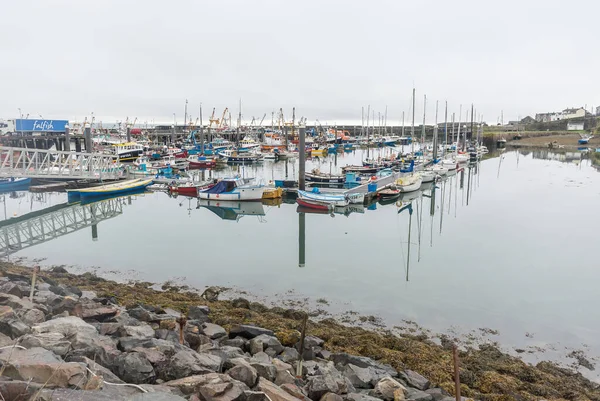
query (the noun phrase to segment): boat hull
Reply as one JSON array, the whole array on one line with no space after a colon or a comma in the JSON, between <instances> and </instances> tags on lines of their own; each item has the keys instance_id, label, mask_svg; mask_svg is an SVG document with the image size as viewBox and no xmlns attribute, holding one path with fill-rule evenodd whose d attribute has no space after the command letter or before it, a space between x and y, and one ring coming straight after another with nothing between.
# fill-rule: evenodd
<instances>
[{"instance_id":1,"label":"boat hull","mask_svg":"<svg viewBox=\"0 0 600 401\"><path fill-rule=\"evenodd\" d=\"M261 186L248 186L246 187L238 187L229 192L217 193L210 193L199 191L197 196L201 199L211 200L246 201L257 200L261 200L264 192L265 188Z\"/></svg>"},{"instance_id":2,"label":"boat hull","mask_svg":"<svg viewBox=\"0 0 600 401\"><path fill-rule=\"evenodd\" d=\"M212 168L216 167L216 161L212 160L206 160L204 161L189 161L189 168L191 169L195 169Z\"/></svg>"},{"instance_id":3,"label":"boat hull","mask_svg":"<svg viewBox=\"0 0 600 401\"><path fill-rule=\"evenodd\" d=\"M299 198L296 199L297 203L301 206L311 209L327 211L331 210L335 207L331 204L323 202L315 201Z\"/></svg>"},{"instance_id":4,"label":"boat hull","mask_svg":"<svg viewBox=\"0 0 600 401\"><path fill-rule=\"evenodd\" d=\"M345 181L345 177L343 176L328 175L322 174L322 175L307 173L305 173L305 179L307 182L328 183L344 183Z\"/></svg>"},{"instance_id":5,"label":"boat hull","mask_svg":"<svg viewBox=\"0 0 600 401\"><path fill-rule=\"evenodd\" d=\"M19 190L26 190L30 188L31 182L31 178L17 178L11 181L10 179L4 180L0 180L0 192L7 192Z\"/></svg>"}]
</instances>

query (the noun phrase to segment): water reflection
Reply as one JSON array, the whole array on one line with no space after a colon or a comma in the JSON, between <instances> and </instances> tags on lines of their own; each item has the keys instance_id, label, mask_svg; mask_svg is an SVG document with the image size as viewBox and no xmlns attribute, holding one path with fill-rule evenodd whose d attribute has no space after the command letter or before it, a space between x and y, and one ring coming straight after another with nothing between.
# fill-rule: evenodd
<instances>
[{"instance_id":1,"label":"water reflection","mask_svg":"<svg viewBox=\"0 0 600 401\"><path fill-rule=\"evenodd\" d=\"M108 197L85 203L78 202L74 203L64 202L34 211L34 202L47 200L49 194L33 194L22 192L10 198L29 198L31 203L29 212L25 214L8 219L6 211L6 197L2 195L6 220L0 222L0 254L7 257L14 253L33 246L41 244L86 228L91 226L91 236L93 241L98 241L98 224L104 221L121 215L126 201L130 206L132 198L143 193L131 194L125 197Z\"/></svg>"}]
</instances>

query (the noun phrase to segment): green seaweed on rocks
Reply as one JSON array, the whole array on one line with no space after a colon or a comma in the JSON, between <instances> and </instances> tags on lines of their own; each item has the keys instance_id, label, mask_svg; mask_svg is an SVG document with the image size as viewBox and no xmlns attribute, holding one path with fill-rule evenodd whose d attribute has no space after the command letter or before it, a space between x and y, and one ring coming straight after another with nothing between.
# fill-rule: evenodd
<instances>
[{"instance_id":1,"label":"green seaweed on rocks","mask_svg":"<svg viewBox=\"0 0 600 401\"><path fill-rule=\"evenodd\" d=\"M592 382L573 370L562 368L550 362L541 362L534 366L500 351L497 347L487 344L476 348L470 347L459 352L461 366L460 371L462 395L484 401L527 400L541 400L600 401L600 385ZM207 301L199 293L168 284L166 291L155 290L148 282L138 282L126 284L104 279L91 273L75 275L58 268L56 272L42 271L38 276L41 281L66 284L95 292L100 296L114 298L120 305L129 306L144 304L173 309L185 314L191 305L209 305L211 321L228 329L234 324L252 324L272 330L283 345L292 346L299 340L303 316L306 312L278 307L270 308L255 302L248 302L244 299ZM343 324L331 318L319 321L307 320L307 334L319 337L325 341L324 348L332 352L343 352L370 357L391 365L398 370L411 369L425 376L433 383L452 393L454 392L452 354L448 346L450 339L442 340L443 347L422 335L397 334L382 328L375 330ZM0 261L0 276L19 276L29 280L31 273L30 268Z\"/></svg>"}]
</instances>

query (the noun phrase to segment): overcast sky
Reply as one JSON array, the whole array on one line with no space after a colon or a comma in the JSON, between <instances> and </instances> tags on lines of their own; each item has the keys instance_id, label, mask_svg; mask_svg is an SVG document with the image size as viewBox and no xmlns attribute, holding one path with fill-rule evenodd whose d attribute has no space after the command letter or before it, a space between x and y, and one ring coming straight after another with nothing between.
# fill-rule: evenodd
<instances>
[{"instance_id":1,"label":"overcast sky","mask_svg":"<svg viewBox=\"0 0 600 401\"><path fill-rule=\"evenodd\" d=\"M369 105L378 113L388 108L388 123L399 123L404 110L408 118L413 84L417 91L417 121L422 121L423 95L429 96L428 121L433 121L435 100L448 101L451 113L474 105L487 122L496 124L502 109L506 120L569 107L600 105L600 58L597 19L600 14L599 0L405 1L308 0L298 1L268 0L157 1L104 0L100 1L19 0L3 1L0 28L0 118L18 118L18 108L34 117L80 119L94 111L100 120L131 119L163 121L182 120L186 97L194 120L202 101L205 120L215 106L219 115L227 105L236 116L240 97L244 121L267 113L269 124L271 112L282 107L288 119L293 105L310 123L318 119L323 123L361 121L361 107Z\"/></svg>"}]
</instances>

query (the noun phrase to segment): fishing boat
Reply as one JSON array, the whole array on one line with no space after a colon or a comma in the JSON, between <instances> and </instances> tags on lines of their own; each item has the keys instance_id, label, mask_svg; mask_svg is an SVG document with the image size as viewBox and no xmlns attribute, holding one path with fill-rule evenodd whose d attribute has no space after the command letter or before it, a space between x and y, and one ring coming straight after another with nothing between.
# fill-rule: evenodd
<instances>
[{"instance_id":1,"label":"fishing boat","mask_svg":"<svg viewBox=\"0 0 600 401\"><path fill-rule=\"evenodd\" d=\"M435 181L437 175L434 171L425 169L427 170L424 170L420 172L420 173L422 180L423 183L427 183Z\"/></svg>"},{"instance_id":2,"label":"fishing boat","mask_svg":"<svg viewBox=\"0 0 600 401\"><path fill-rule=\"evenodd\" d=\"M206 168L210 169L215 168L217 164L215 160L211 158L207 158L203 156L191 156L186 160L188 160L190 169L206 169Z\"/></svg>"},{"instance_id":3,"label":"fishing boat","mask_svg":"<svg viewBox=\"0 0 600 401\"><path fill-rule=\"evenodd\" d=\"M356 192L352 193L346 193L346 197L347 197L350 204L363 204L364 202L365 197L365 193L361 192Z\"/></svg>"},{"instance_id":4,"label":"fishing boat","mask_svg":"<svg viewBox=\"0 0 600 401\"><path fill-rule=\"evenodd\" d=\"M344 183L345 179L345 175L338 175L322 173L320 170L315 168L309 173L305 173L305 180L309 182L324 183Z\"/></svg>"},{"instance_id":5,"label":"fishing boat","mask_svg":"<svg viewBox=\"0 0 600 401\"><path fill-rule=\"evenodd\" d=\"M584 134L580 134L580 139L578 140L578 144L588 144L591 139L593 139L594 136L592 135Z\"/></svg>"},{"instance_id":6,"label":"fishing boat","mask_svg":"<svg viewBox=\"0 0 600 401\"><path fill-rule=\"evenodd\" d=\"M112 150L115 159L117 159L121 162L132 162L142 155L144 150L143 145L133 142L114 144Z\"/></svg>"},{"instance_id":7,"label":"fishing boat","mask_svg":"<svg viewBox=\"0 0 600 401\"><path fill-rule=\"evenodd\" d=\"M385 168L386 167L382 165L380 166L371 167L359 166L348 165L344 167L342 167L342 172L345 174L351 172L357 173L360 174L373 174Z\"/></svg>"},{"instance_id":8,"label":"fishing boat","mask_svg":"<svg viewBox=\"0 0 600 401\"><path fill-rule=\"evenodd\" d=\"M249 153L241 154L236 151L232 150L225 150L217 154L228 162L235 163L255 163L261 161L261 156L257 154L253 154Z\"/></svg>"},{"instance_id":9,"label":"fishing boat","mask_svg":"<svg viewBox=\"0 0 600 401\"><path fill-rule=\"evenodd\" d=\"M349 203L348 197L344 194L326 194L320 193L316 188L311 192L299 190L298 193L297 203L302 206L323 210L330 210L337 206L346 207Z\"/></svg>"},{"instance_id":10,"label":"fishing boat","mask_svg":"<svg viewBox=\"0 0 600 401\"><path fill-rule=\"evenodd\" d=\"M25 190L29 189L31 182L31 178L27 177L23 177L21 178L12 178L0 179L0 192L7 192L21 190Z\"/></svg>"},{"instance_id":11,"label":"fishing boat","mask_svg":"<svg viewBox=\"0 0 600 401\"><path fill-rule=\"evenodd\" d=\"M198 198L203 199L230 200L240 201L261 200L265 189L264 185L251 185L246 183L250 180L236 178L232 179L224 179L220 181L213 187L202 191L198 191Z\"/></svg>"},{"instance_id":12,"label":"fishing boat","mask_svg":"<svg viewBox=\"0 0 600 401\"><path fill-rule=\"evenodd\" d=\"M67 190L68 195L70 199L73 198L78 197L82 200L90 198L125 194L143 189L153 184L153 179L135 179L133 180L129 180L91 188Z\"/></svg>"},{"instance_id":13,"label":"fishing boat","mask_svg":"<svg viewBox=\"0 0 600 401\"><path fill-rule=\"evenodd\" d=\"M391 187L382 190L378 192L378 197L382 200L390 200L398 198L402 192L402 191L395 186L389 186Z\"/></svg>"},{"instance_id":14,"label":"fishing boat","mask_svg":"<svg viewBox=\"0 0 600 401\"><path fill-rule=\"evenodd\" d=\"M170 185L168 188L171 193L185 196L196 197L198 196L198 191L201 191L209 189L216 185L216 180L208 183L199 184L193 183L189 183L182 185Z\"/></svg>"},{"instance_id":15,"label":"fishing boat","mask_svg":"<svg viewBox=\"0 0 600 401\"><path fill-rule=\"evenodd\" d=\"M281 198L283 193L283 189L280 187L277 187L273 188L265 188L264 193L263 191L262 199L276 199Z\"/></svg>"},{"instance_id":16,"label":"fishing boat","mask_svg":"<svg viewBox=\"0 0 600 401\"><path fill-rule=\"evenodd\" d=\"M401 192L410 192L415 191L419 189L422 183L422 179L420 174L416 173L412 173L406 176L398 178L394 183Z\"/></svg>"}]
</instances>

